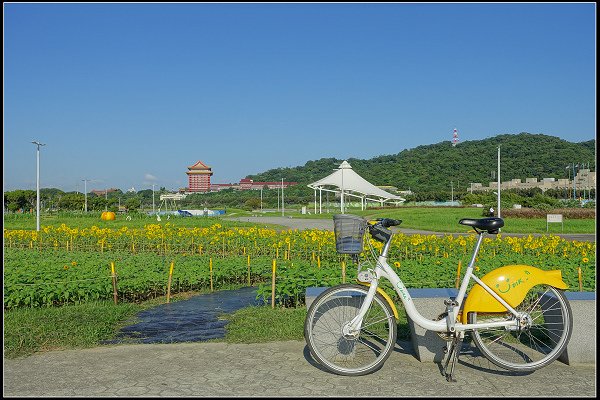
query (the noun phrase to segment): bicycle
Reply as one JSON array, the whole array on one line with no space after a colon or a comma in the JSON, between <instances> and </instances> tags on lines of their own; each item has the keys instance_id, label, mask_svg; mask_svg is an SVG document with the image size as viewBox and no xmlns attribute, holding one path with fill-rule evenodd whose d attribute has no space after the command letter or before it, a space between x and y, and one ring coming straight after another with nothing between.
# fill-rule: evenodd
<instances>
[{"instance_id":1,"label":"bicycle","mask_svg":"<svg viewBox=\"0 0 600 400\"><path fill-rule=\"evenodd\" d=\"M509 371L530 372L546 366L560 356L566 348L571 336L573 321L571 308L563 292L568 286L563 282L560 270L546 271L527 265L512 265L500 267L479 278L473 273L475 261L484 237L489 234L497 234L504 225L502 218L462 219L458 223L473 228L478 235L471 260L466 270L456 297L444 300L446 311L434 320L423 317L418 311L405 285L388 263L387 258L393 235L390 227L399 225L403 221L387 218L368 221L352 214L338 214L333 216L337 253L349 254L358 266L358 284L343 284L329 288L316 297L308 310L304 326L304 336L313 357L327 370L340 375L355 376L369 374L380 368L391 354L396 344L398 313L393 300L378 286L382 278L389 280L400 298L409 318L424 329L437 332L446 342L444 364L442 372L448 382L456 382L454 371L466 332L470 332L475 345L490 362ZM359 254L363 252L365 231L377 241L384 244L378 256L371 242L367 240L375 266L367 262L359 263ZM475 283L466 298L467 287L472 279Z\"/></svg>"}]
</instances>

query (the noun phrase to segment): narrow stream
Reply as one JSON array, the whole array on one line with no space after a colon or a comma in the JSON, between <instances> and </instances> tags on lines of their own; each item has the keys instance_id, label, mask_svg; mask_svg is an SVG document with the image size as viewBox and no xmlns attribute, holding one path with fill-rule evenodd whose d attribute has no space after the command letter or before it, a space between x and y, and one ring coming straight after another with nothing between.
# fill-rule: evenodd
<instances>
[{"instance_id":1,"label":"narrow stream","mask_svg":"<svg viewBox=\"0 0 600 400\"><path fill-rule=\"evenodd\" d=\"M162 343L195 342L224 337L226 332L225 327L229 321L218 317L223 314L230 313L248 306L264 304L262 300L256 300L257 287L248 287L243 289L219 291L209 294L199 295L172 303L164 304L142 311L136 315L136 323L122 328L118 334L116 339L102 342L105 344L126 343Z\"/></svg>"}]
</instances>

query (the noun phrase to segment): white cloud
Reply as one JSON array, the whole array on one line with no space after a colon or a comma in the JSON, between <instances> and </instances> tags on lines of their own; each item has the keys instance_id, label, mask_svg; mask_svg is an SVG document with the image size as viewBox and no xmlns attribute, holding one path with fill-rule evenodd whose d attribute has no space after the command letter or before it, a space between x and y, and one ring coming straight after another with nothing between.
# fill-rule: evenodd
<instances>
[{"instance_id":1,"label":"white cloud","mask_svg":"<svg viewBox=\"0 0 600 400\"><path fill-rule=\"evenodd\" d=\"M144 176L144 180L143 184L146 185L151 185L157 183L158 179L158 178L153 175L149 173L146 173Z\"/></svg>"}]
</instances>

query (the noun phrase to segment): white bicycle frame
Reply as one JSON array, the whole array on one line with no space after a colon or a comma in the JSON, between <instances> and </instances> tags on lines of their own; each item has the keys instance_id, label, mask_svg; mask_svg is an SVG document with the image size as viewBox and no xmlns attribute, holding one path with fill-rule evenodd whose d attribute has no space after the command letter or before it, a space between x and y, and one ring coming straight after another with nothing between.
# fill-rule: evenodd
<instances>
[{"instance_id":1,"label":"white bicycle frame","mask_svg":"<svg viewBox=\"0 0 600 400\"><path fill-rule=\"evenodd\" d=\"M427 330L438 332L463 332L468 330L503 327L518 327L520 314L505 301L488 286L472 273L476 258L485 233L480 231L473 255L459 289L454 305L448 306L448 315L443 320L431 320L422 316L418 311L405 285L388 263L387 256L393 234L389 239L378 257L374 276L371 281L367 296L358 313L347 326L350 332L358 331L375 295L379 281L382 277L389 280L400 297L408 316L414 323ZM458 313L465 297L468 285L471 279L480 285L516 317L515 319L492 322L465 324L457 321Z\"/></svg>"}]
</instances>

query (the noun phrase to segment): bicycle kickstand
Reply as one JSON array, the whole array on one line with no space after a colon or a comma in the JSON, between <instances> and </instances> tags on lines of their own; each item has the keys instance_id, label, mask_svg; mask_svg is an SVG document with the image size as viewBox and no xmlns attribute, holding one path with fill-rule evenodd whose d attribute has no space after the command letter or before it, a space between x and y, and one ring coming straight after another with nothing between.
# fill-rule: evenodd
<instances>
[{"instance_id":1,"label":"bicycle kickstand","mask_svg":"<svg viewBox=\"0 0 600 400\"><path fill-rule=\"evenodd\" d=\"M450 349L448 349L443 371L445 377L448 382L456 382L456 379L454 377L454 369L456 365L462 346L463 339L462 335L456 335L450 343Z\"/></svg>"}]
</instances>

